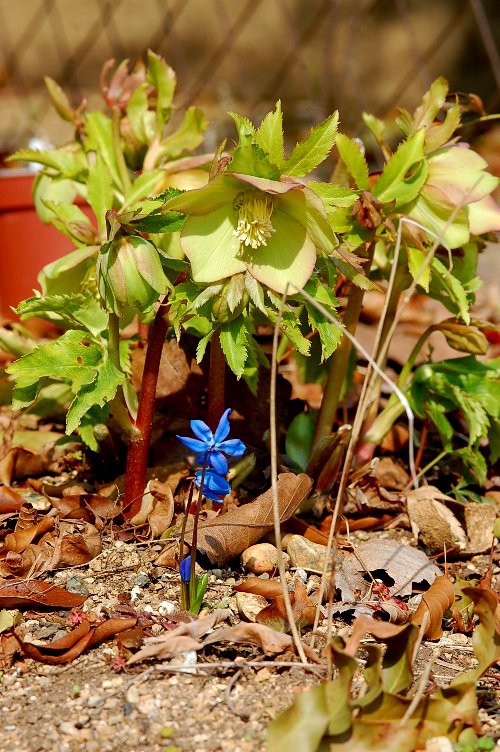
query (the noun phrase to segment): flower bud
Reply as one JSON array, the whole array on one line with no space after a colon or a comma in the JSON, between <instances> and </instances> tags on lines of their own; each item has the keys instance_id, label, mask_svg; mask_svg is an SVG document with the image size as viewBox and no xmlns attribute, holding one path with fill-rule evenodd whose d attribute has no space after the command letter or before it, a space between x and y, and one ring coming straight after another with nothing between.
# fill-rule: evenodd
<instances>
[{"instance_id":1,"label":"flower bud","mask_svg":"<svg viewBox=\"0 0 500 752\"><path fill-rule=\"evenodd\" d=\"M122 316L127 308L135 309L146 314L157 301L159 295L166 292L168 282L162 268L159 255L154 245L143 238L134 236L120 238L101 248L97 263L97 275L100 294L106 309Z\"/></svg>"}]
</instances>

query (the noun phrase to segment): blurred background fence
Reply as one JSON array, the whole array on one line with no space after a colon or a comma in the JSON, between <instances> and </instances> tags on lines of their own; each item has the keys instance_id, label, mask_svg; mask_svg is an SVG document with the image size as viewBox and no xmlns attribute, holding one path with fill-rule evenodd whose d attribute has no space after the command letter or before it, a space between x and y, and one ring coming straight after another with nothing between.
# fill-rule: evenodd
<instances>
[{"instance_id":1,"label":"blurred background fence","mask_svg":"<svg viewBox=\"0 0 500 752\"><path fill-rule=\"evenodd\" d=\"M0 54L0 152L5 153L26 144L33 135L57 144L69 134L51 110L43 84L43 74L55 78L76 102L85 93L95 105L99 72L105 60L140 57L148 47L162 54L178 73L178 105L196 102L205 110L212 123L206 147L212 148L230 125L222 116L228 110L235 110L257 118L282 98L288 130L295 136L339 107L344 129L351 130L364 109L382 117L391 113L397 103L413 107L431 80L441 73L448 78L453 91L476 92L491 112L500 104L500 59L497 46L500 35L500 2L496 0L85 0L0 0L0 27L3 33Z\"/></svg>"}]
</instances>

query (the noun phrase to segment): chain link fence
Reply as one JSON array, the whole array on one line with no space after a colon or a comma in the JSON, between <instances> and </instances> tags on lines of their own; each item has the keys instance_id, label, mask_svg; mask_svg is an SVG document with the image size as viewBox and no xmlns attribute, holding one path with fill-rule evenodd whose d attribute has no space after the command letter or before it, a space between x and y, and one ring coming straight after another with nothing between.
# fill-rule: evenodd
<instances>
[{"instance_id":1,"label":"chain link fence","mask_svg":"<svg viewBox=\"0 0 500 752\"><path fill-rule=\"evenodd\" d=\"M297 136L338 107L346 129L351 129L364 109L383 117L398 104L413 106L433 78L442 73L450 80L452 89L479 93L490 111L500 103L500 61L497 44L500 33L500 4L495 0L279 0L86 0L85 4L71 0L0 0L0 23L3 38L0 54L0 152L5 153L26 144L31 136L58 143L65 137L64 127L52 112L43 85L43 74L55 78L76 102L84 93L94 106L100 68L107 59L137 58L150 48L163 55L178 73L178 106L197 101L214 124L208 138L214 142L224 133L223 112L235 109L252 117L259 117L281 97L289 129Z\"/></svg>"}]
</instances>

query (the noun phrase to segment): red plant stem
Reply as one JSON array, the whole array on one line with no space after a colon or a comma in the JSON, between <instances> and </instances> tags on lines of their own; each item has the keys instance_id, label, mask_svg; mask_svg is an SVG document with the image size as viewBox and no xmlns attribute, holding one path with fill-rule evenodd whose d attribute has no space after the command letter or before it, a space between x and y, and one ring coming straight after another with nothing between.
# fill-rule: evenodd
<instances>
[{"instance_id":1,"label":"red plant stem","mask_svg":"<svg viewBox=\"0 0 500 752\"><path fill-rule=\"evenodd\" d=\"M189 607L191 609L196 598L196 564L197 548L198 528L199 518L203 496L203 491L205 476L207 465L207 458L205 457L204 463L202 468L200 485L196 505L193 523L193 528L191 546L191 562L189 588Z\"/></svg>"},{"instance_id":2,"label":"red plant stem","mask_svg":"<svg viewBox=\"0 0 500 752\"><path fill-rule=\"evenodd\" d=\"M208 424L214 432L225 409L225 371L226 367L225 360L220 341L220 333L218 329L214 334L211 340L210 347L209 379L208 388Z\"/></svg>"},{"instance_id":3,"label":"red plant stem","mask_svg":"<svg viewBox=\"0 0 500 752\"><path fill-rule=\"evenodd\" d=\"M124 511L125 517L129 519L135 516L140 509L146 483L148 460L148 454L153 422L154 406L159 369L163 346L166 337L168 326L166 315L169 309L165 307L167 297L165 297L157 311L155 318L150 328L140 394L137 417L134 426L134 430L129 440L125 478Z\"/></svg>"}]
</instances>

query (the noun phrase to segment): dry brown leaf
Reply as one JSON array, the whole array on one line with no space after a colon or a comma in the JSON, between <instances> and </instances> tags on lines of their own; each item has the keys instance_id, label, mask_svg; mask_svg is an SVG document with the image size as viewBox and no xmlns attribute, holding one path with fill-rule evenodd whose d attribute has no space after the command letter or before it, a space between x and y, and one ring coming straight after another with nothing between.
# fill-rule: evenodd
<instances>
[{"instance_id":1,"label":"dry brown leaf","mask_svg":"<svg viewBox=\"0 0 500 752\"><path fill-rule=\"evenodd\" d=\"M465 508L465 519L468 541L466 551L469 553L481 553L490 549L494 536L493 532L496 518L496 512L493 507L485 503L469 502Z\"/></svg>"},{"instance_id":2,"label":"dry brown leaf","mask_svg":"<svg viewBox=\"0 0 500 752\"><path fill-rule=\"evenodd\" d=\"M50 517L44 517L37 523L29 527L18 529L14 532L7 535L4 540L4 546L0 550L0 559L5 557L8 552L20 553L37 538L43 535L54 528L55 520Z\"/></svg>"},{"instance_id":3,"label":"dry brown leaf","mask_svg":"<svg viewBox=\"0 0 500 752\"><path fill-rule=\"evenodd\" d=\"M163 483L157 480L150 480L147 485L142 500L140 510L134 517L130 519L130 524L136 526L140 526L148 523L150 528L150 535L152 539L159 538L164 531L169 527L172 521L174 513L174 500L172 488L169 483Z\"/></svg>"},{"instance_id":4,"label":"dry brown leaf","mask_svg":"<svg viewBox=\"0 0 500 752\"><path fill-rule=\"evenodd\" d=\"M378 621L369 616L361 615L355 619L350 636L346 641L345 652L354 657L364 635L369 634L379 639L384 640L389 639L398 635L405 629L405 625L400 625L382 621Z\"/></svg>"},{"instance_id":5,"label":"dry brown leaf","mask_svg":"<svg viewBox=\"0 0 500 752\"><path fill-rule=\"evenodd\" d=\"M44 581L30 580L9 583L5 582L0 582L0 608L12 608L40 606L59 608L77 608L83 604L86 599L86 596L77 595Z\"/></svg>"},{"instance_id":6,"label":"dry brown leaf","mask_svg":"<svg viewBox=\"0 0 500 752\"><path fill-rule=\"evenodd\" d=\"M201 647L220 642L229 642L239 644L251 644L262 648L265 654L277 654L287 651L291 651L295 652L295 646L291 636L274 630L269 627L262 624L250 623L241 623L231 627L226 627L216 630L204 640ZM305 643L302 644L306 657L316 663L320 662L317 656Z\"/></svg>"},{"instance_id":7,"label":"dry brown leaf","mask_svg":"<svg viewBox=\"0 0 500 752\"><path fill-rule=\"evenodd\" d=\"M6 486L0 486L0 515L9 514L14 512L18 512L26 501L24 497L12 489Z\"/></svg>"},{"instance_id":8,"label":"dry brown leaf","mask_svg":"<svg viewBox=\"0 0 500 752\"><path fill-rule=\"evenodd\" d=\"M453 585L448 577L441 576L436 578L430 589L423 595L420 603L412 618L412 623L421 626L425 613L429 613L429 619L425 634L426 637L431 640L438 640L443 633L442 626L443 614L452 607L455 601L455 593Z\"/></svg>"},{"instance_id":9,"label":"dry brown leaf","mask_svg":"<svg viewBox=\"0 0 500 752\"><path fill-rule=\"evenodd\" d=\"M87 648L100 643L122 632L129 630L134 627L137 621L135 617L111 618L91 628L89 622L86 620L66 636L50 643L40 644L25 642L16 634L20 644L22 653L27 657L42 663L54 665L69 663L83 653Z\"/></svg>"},{"instance_id":10,"label":"dry brown leaf","mask_svg":"<svg viewBox=\"0 0 500 752\"><path fill-rule=\"evenodd\" d=\"M189 622L182 623L164 637L147 638L146 644L141 650L129 659L128 664L136 663L151 657L170 658L188 650L199 650L203 645L199 642L199 638L211 631L217 625L231 616L231 611L227 609L219 609L206 616Z\"/></svg>"},{"instance_id":11,"label":"dry brown leaf","mask_svg":"<svg viewBox=\"0 0 500 752\"><path fill-rule=\"evenodd\" d=\"M212 564L222 566L238 556L247 548L257 542L273 528L273 491L269 489L253 501L240 507L233 507L226 513L210 521L200 523L198 534L198 550L207 556ZM282 473L278 477L278 498L281 521L288 520L307 496L312 486L312 480L305 474ZM186 542L191 543L191 532L186 535Z\"/></svg>"},{"instance_id":12,"label":"dry brown leaf","mask_svg":"<svg viewBox=\"0 0 500 752\"><path fill-rule=\"evenodd\" d=\"M386 539L373 539L356 547L356 551L345 558L341 564L340 569L349 581L353 572L361 573L367 570L373 574L379 571L385 572L394 582L389 588L390 595L406 596L412 594L412 585L424 582L432 584L441 571L432 563L424 552L409 546L399 544L395 541ZM370 587L366 582L365 592Z\"/></svg>"},{"instance_id":13,"label":"dry brown leaf","mask_svg":"<svg viewBox=\"0 0 500 752\"><path fill-rule=\"evenodd\" d=\"M239 592L250 593L256 595L262 596L269 599L273 599L282 595L282 590L280 581L276 579L261 579L258 577L252 577L234 586L234 591Z\"/></svg>"},{"instance_id":14,"label":"dry brown leaf","mask_svg":"<svg viewBox=\"0 0 500 752\"><path fill-rule=\"evenodd\" d=\"M36 524L37 520L38 513L36 509L29 504L25 503L19 511L19 516L16 523L15 528L15 532L20 530L27 529L31 527Z\"/></svg>"},{"instance_id":15,"label":"dry brown leaf","mask_svg":"<svg viewBox=\"0 0 500 752\"><path fill-rule=\"evenodd\" d=\"M0 634L0 671L7 671L13 664L15 654L20 651L20 645L16 636L10 633L6 634Z\"/></svg>"},{"instance_id":16,"label":"dry brown leaf","mask_svg":"<svg viewBox=\"0 0 500 752\"><path fill-rule=\"evenodd\" d=\"M68 521L62 520L59 526L59 533L56 538L52 533L47 534L54 537L49 541L53 547L52 555L46 566L46 571L71 566L79 566L88 562L97 556L102 551L102 543L98 530L92 525L84 521ZM48 543L47 535L40 543Z\"/></svg>"},{"instance_id":17,"label":"dry brown leaf","mask_svg":"<svg viewBox=\"0 0 500 752\"><path fill-rule=\"evenodd\" d=\"M445 495L433 486L423 486L408 492L407 497L407 510L414 532L420 532L423 543L433 552L465 550L467 543L467 538L465 532L460 523L453 513L443 502L456 503L454 499Z\"/></svg>"},{"instance_id":18,"label":"dry brown leaf","mask_svg":"<svg viewBox=\"0 0 500 752\"><path fill-rule=\"evenodd\" d=\"M41 475L47 468L47 460L42 454L17 446L9 449L5 455L0 461L0 482L6 486L10 485L13 479L34 475Z\"/></svg>"},{"instance_id":19,"label":"dry brown leaf","mask_svg":"<svg viewBox=\"0 0 500 752\"><path fill-rule=\"evenodd\" d=\"M294 579L294 588L290 593L290 598L294 620L299 629L314 624L316 610L314 605L307 595L306 589L300 580ZM266 625L279 632L288 632L290 628L284 599L281 593L273 599L272 603L261 611L256 617L256 621L260 624Z\"/></svg>"}]
</instances>

